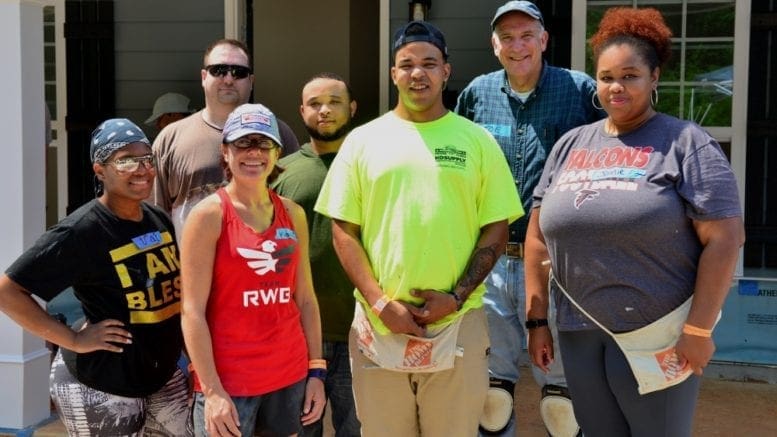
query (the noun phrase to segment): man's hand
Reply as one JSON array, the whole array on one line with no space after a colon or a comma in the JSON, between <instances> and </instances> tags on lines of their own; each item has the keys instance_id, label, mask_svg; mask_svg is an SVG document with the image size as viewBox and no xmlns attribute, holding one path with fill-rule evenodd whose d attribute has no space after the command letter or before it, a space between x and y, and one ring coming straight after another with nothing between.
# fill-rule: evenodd
<instances>
[{"instance_id":1,"label":"man's hand","mask_svg":"<svg viewBox=\"0 0 777 437\"><path fill-rule=\"evenodd\" d=\"M394 333L401 333L413 335L420 337L425 336L425 327L416 322L416 318L422 317L424 313L422 310L408 303L399 301L389 301L380 314L379 317L384 324Z\"/></svg>"},{"instance_id":2,"label":"man's hand","mask_svg":"<svg viewBox=\"0 0 777 437\"><path fill-rule=\"evenodd\" d=\"M123 347L118 345L132 344L132 336L130 332L122 328L124 325L121 321L113 319L107 319L94 324L86 323L75 335L73 347L69 348L75 352L80 353L87 353L99 350L104 350L119 353L123 352Z\"/></svg>"},{"instance_id":3,"label":"man's hand","mask_svg":"<svg viewBox=\"0 0 777 437\"><path fill-rule=\"evenodd\" d=\"M439 290L427 289L411 289L410 292L413 296L423 299L425 303L420 308L421 314L414 317L416 323L423 325L427 325L435 322L457 311L457 302L453 295Z\"/></svg>"}]
</instances>

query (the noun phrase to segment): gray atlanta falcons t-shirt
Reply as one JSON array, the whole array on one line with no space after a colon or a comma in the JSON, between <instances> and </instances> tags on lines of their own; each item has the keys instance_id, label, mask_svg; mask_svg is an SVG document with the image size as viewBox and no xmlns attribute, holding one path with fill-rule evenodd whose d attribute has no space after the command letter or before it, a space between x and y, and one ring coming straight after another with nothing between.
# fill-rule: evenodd
<instances>
[{"instance_id":1,"label":"gray atlanta falcons t-shirt","mask_svg":"<svg viewBox=\"0 0 777 437\"><path fill-rule=\"evenodd\" d=\"M556 143L546 163L542 177L534 193L534 207L541 206L540 226L547 244L555 276L577 302L604 325L615 332L628 331L644 326L674 309L693 293L698 261L702 249L691 220L711 220L742 216L734 174L718 143L697 125L658 113L636 130L620 136L607 135L604 130L604 120L572 130ZM559 330L591 329L595 326L573 306L557 292Z\"/></svg>"}]
</instances>

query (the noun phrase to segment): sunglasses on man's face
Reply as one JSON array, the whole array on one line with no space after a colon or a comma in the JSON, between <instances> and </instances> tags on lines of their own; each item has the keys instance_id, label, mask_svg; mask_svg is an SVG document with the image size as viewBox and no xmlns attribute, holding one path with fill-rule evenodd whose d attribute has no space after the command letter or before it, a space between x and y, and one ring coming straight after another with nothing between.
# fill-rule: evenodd
<instances>
[{"instance_id":1,"label":"sunglasses on man's face","mask_svg":"<svg viewBox=\"0 0 777 437\"><path fill-rule=\"evenodd\" d=\"M253 71L248 67L239 65L221 64L213 64L205 67L205 69L212 76L221 78L226 77L227 73L231 74L233 78L238 79L242 79L248 77Z\"/></svg>"},{"instance_id":2,"label":"sunglasses on man's face","mask_svg":"<svg viewBox=\"0 0 777 437\"><path fill-rule=\"evenodd\" d=\"M131 173L137 171L142 163L145 169L153 169L155 164L155 157L152 155L145 155L143 156L133 156L118 158L108 162L110 164L120 173Z\"/></svg>"}]
</instances>

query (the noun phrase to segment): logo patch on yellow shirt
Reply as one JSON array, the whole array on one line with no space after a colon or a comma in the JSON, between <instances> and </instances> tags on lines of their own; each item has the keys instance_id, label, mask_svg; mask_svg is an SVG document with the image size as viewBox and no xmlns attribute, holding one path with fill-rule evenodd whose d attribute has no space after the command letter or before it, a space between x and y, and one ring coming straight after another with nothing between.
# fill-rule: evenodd
<instances>
[{"instance_id":1,"label":"logo patch on yellow shirt","mask_svg":"<svg viewBox=\"0 0 777 437\"><path fill-rule=\"evenodd\" d=\"M459 150L452 146L449 145L441 147L434 148L434 154L435 160L441 167L462 169L466 168L467 152L462 150Z\"/></svg>"}]
</instances>

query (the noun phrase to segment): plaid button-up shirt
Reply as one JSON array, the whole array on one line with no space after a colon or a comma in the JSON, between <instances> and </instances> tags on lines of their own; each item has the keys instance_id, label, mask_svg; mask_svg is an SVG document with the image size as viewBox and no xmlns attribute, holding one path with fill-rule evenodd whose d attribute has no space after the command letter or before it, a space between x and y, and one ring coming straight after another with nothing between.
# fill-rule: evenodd
<instances>
[{"instance_id":1,"label":"plaid button-up shirt","mask_svg":"<svg viewBox=\"0 0 777 437\"><path fill-rule=\"evenodd\" d=\"M604 112L593 107L592 98L596 88L595 81L584 73L551 66L545 62L541 76L533 92L524 101L510 88L505 70L500 70L475 78L459 95L455 112L483 126L492 133L504 152L527 215L510 225L509 242L524 242L532 198L532 193L539 180L548 154L555 142L565 133L572 128L598 120L606 116Z\"/></svg>"}]
</instances>

